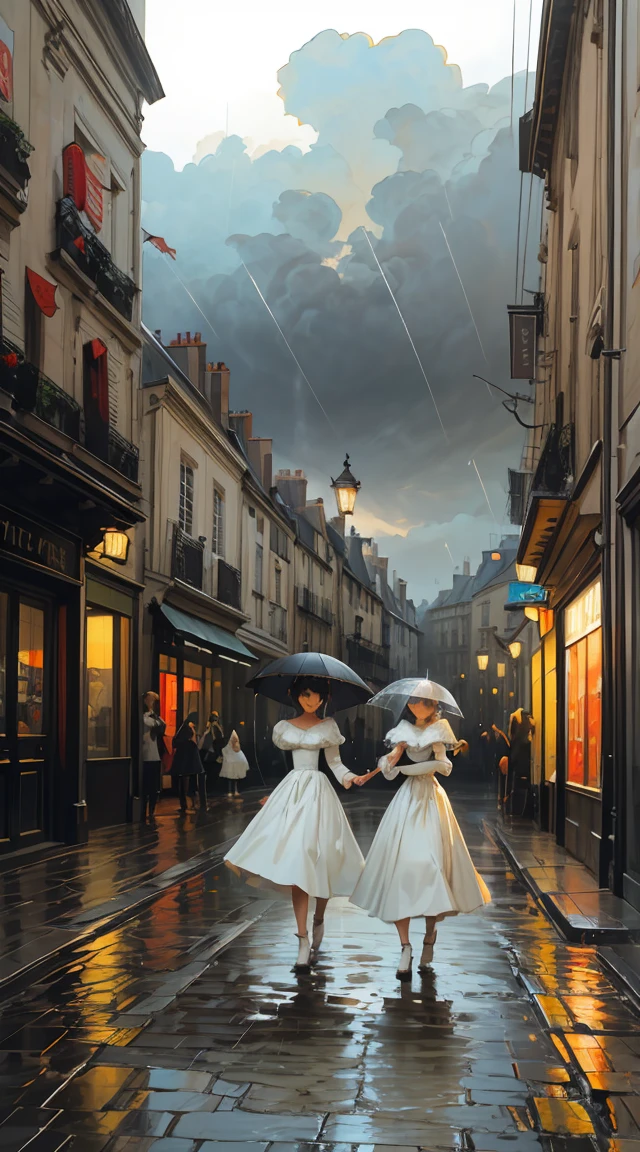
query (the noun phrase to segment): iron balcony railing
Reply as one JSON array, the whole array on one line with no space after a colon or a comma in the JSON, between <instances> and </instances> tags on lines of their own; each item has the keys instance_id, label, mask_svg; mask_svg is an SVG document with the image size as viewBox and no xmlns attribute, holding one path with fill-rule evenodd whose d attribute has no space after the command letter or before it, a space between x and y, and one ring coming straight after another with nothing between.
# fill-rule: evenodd
<instances>
[{"instance_id":1,"label":"iron balcony railing","mask_svg":"<svg viewBox=\"0 0 640 1152\"><path fill-rule=\"evenodd\" d=\"M364 680L372 680L378 683L385 684L389 682L390 675L389 660L389 651L381 645L375 644L356 636L347 637L347 662Z\"/></svg>"},{"instance_id":2,"label":"iron balcony railing","mask_svg":"<svg viewBox=\"0 0 640 1152\"><path fill-rule=\"evenodd\" d=\"M139 448L127 440L112 427L108 428L108 463L122 475L134 482L138 482L139 466Z\"/></svg>"},{"instance_id":3,"label":"iron balcony railing","mask_svg":"<svg viewBox=\"0 0 640 1152\"><path fill-rule=\"evenodd\" d=\"M297 586L296 602L299 609L315 617L328 625L332 625L334 621L332 606L332 601L328 598L323 598L314 593L309 589L303 586Z\"/></svg>"},{"instance_id":4,"label":"iron balcony railing","mask_svg":"<svg viewBox=\"0 0 640 1152\"><path fill-rule=\"evenodd\" d=\"M128 322L132 318L133 304L137 291L135 283L116 266L109 251L83 221L71 197L65 197L58 201L56 217L56 242L59 249L64 250L86 276L93 281L102 295Z\"/></svg>"},{"instance_id":5,"label":"iron balcony railing","mask_svg":"<svg viewBox=\"0 0 640 1152\"><path fill-rule=\"evenodd\" d=\"M172 572L172 577L201 590L203 586L204 555L204 545L201 541L194 539L175 525L173 537Z\"/></svg>"},{"instance_id":6,"label":"iron balcony railing","mask_svg":"<svg viewBox=\"0 0 640 1152\"><path fill-rule=\"evenodd\" d=\"M4 338L1 353L3 358L0 362L0 387L6 388L13 395L16 408L26 411L32 412L45 422L78 442L83 440L83 413L81 407L72 397L25 358L21 350ZM7 364L7 356L12 361Z\"/></svg>"},{"instance_id":7,"label":"iron balcony railing","mask_svg":"<svg viewBox=\"0 0 640 1152\"><path fill-rule=\"evenodd\" d=\"M219 558L218 566L217 599L223 603L238 610L241 610L241 573L236 569L223 560Z\"/></svg>"}]
</instances>

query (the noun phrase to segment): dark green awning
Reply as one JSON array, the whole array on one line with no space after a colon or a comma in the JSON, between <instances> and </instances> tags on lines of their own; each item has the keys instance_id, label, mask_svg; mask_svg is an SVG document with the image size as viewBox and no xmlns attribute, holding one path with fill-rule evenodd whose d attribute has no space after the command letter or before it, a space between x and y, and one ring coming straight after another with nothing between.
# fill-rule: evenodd
<instances>
[{"instance_id":1,"label":"dark green awning","mask_svg":"<svg viewBox=\"0 0 640 1152\"><path fill-rule=\"evenodd\" d=\"M196 643L201 643L232 659L245 664L257 662L258 658L233 634L222 628L193 616L166 604L161 604L161 612L176 631Z\"/></svg>"}]
</instances>

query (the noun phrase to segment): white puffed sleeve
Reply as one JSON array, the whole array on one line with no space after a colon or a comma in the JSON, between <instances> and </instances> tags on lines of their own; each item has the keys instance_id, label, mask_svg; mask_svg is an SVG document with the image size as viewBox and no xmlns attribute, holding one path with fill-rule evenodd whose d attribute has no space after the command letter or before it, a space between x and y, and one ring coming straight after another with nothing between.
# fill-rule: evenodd
<instances>
[{"instance_id":1,"label":"white puffed sleeve","mask_svg":"<svg viewBox=\"0 0 640 1152\"><path fill-rule=\"evenodd\" d=\"M325 755L327 763L339 783L344 785L355 779L355 774L349 771L342 762L338 745L333 745L325 748Z\"/></svg>"},{"instance_id":2,"label":"white puffed sleeve","mask_svg":"<svg viewBox=\"0 0 640 1152\"><path fill-rule=\"evenodd\" d=\"M388 755L383 755L378 762L378 766L381 770L385 778L390 781L395 779L401 770L397 764L393 765L389 764L390 754Z\"/></svg>"}]
</instances>

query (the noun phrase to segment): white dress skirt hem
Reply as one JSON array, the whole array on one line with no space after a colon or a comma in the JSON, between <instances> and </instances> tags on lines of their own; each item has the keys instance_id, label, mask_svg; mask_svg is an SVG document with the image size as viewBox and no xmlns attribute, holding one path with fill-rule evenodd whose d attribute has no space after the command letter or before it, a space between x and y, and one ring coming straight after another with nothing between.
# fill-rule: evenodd
<instances>
[{"instance_id":1,"label":"white dress skirt hem","mask_svg":"<svg viewBox=\"0 0 640 1152\"><path fill-rule=\"evenodd\" d=\"M338 747L343 741L334 720L329 719L310 729L302 730L284 720L274 727L273 739L276 746L293 753L294 767L277 786L225 858L225 864L254 887L265 888L287 897L295 885L316 899L351 895L364 866L364 860L342 807L327 778L318 769L319 753L324 750L329 766L341 783L353 776L341 762Z\"/></svg>"}]
</instances>

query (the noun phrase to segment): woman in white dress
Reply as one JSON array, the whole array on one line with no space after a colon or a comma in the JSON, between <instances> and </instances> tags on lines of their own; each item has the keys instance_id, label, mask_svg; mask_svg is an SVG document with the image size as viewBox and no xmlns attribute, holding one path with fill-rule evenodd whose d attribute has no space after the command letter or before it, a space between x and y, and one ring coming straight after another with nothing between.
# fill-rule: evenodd
<instances>
[{"instance_id":1,"label":"woman in white dress","mask_svg":"<svg viewBox=\"0 0 640 1152\"><path fill-rule=\"evenodd\" d=\"M395 923L401 942L401 958L397 972L398 980L411 978L412 954L409 934L410 918L425 917L426 928L419 970L423 971L433 958L437 922L445 917L471 911L491 901L488 889L475 869L446 793L435 779L435 772L448 776L453 766L445 751L457 752L467 744L457 741L448 721L441 717L437 701L418 695L410 698L399 723L387 733L386 741L393 751L381 758L378 767L390 781L401 772L408 777L392 800L381 821L366 861L365 868L351 898L352 902L385 922ZM358 778L357 784L365 783L375 772ZM408 761L400 763L405 751Z\"/></svg>"},{"instance_id":2,"label":"woman in white dress","mask_svg":"<svg viewBox=\"0 0 640 1152\"><path fill-rule=\"evenodd\" d=\"M249 770L249 766L246 756L242 751L237 732L233 730L229 740L222 750L222 766L219 774L220 778L228 780L228 799L240 800L238 789L238 780L245 778Z\"/></svg>"},{"instance_id":3,"label":"woman in white dress","mask_svg":"<svg viewBox=\"0 0 640 1152\"><path fill-rule=\"evenodd\" d=\"M334 719L320 717L318 713L329 697L329 682L315 677L299 677L291 686L291 697L298 705L298 716L275 724L272 736L275 746L292 754L293 768L278 785L225 858L225 863L255 885L268 887L291 897L296 921L299 947L295 971L309 972L311 955L316 953L323 938L325 906L332 896L351 896L364 865L364 860L341 805L328 780L318 767L321 750L338 782L348 789L357 777L342 764L339 749L344 740ZM308 937L309 898L315 899L312 941Z\"/></svg>"}]
</instances>

